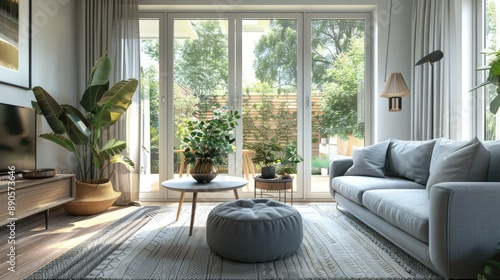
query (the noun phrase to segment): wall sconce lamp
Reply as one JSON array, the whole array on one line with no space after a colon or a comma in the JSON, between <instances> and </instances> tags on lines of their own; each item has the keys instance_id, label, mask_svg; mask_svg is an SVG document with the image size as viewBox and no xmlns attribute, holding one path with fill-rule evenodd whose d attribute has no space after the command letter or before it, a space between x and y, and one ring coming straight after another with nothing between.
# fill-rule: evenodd
<instances>
[{"instance_id":1,"label":"wall sconce lamp","mask_svg":"<svg viewBox=\"0 0 500 280\"><path fill-rule=\"evenodd\" d=\"M389 111L394 112L402 110L402 97L411 95L401 73L390 73L388 77L380 97L387 98L389 99Z\"/></svg>"}]
</instances>

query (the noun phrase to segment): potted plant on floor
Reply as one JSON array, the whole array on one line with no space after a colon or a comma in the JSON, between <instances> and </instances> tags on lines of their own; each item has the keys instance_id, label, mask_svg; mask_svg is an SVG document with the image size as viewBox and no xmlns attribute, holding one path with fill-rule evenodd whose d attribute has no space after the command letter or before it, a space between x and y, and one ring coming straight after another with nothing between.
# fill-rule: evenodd
<instances>
[{"instance_id":1,"label":"potted plant on floor","mask_svg":"<svg viewBox=\"0 0 500 280\"><path fill-rule=\"evenodd\" d=\"M83 112L71 105L64 104L60 105L51 95L40 86L36 86L32 89L36 100L31 103L38 114L43 114L53 132L40 135L40 137L56 143L74 154L78 166L76 190L76 197L74 201L64 204L65 211L73 215L89 215L99 213L107 210L121 194L114 191L109 178L103 176L105 169L112 164L122 164L128 167L134 167L134 162L120 153L127 147L125 141L117 139L104 140L102 136L104 131L117 122L126 111L131 103L138 84L136 79L122 80L109 88L109 80L112 64L110 59L104 54L94 65L89 76L86 89L80 101Z\"/></svg>"},{"instance_id":2,"label":"potted plant on floor","mask_svg":"<svg viewBox=\"0 0 500 280\"><path fill-rule=\"evenodd\" d=\"M251 149L253 150L254 154L252 157L252 161L257 164L261 165L261 177L264 179L271 179L275 178L276 174L275 166L274 165L280 162L279 154L282 150L278 143L273 143L259 142L252 145Z\"/></svg>"},{"instance_id":3,"label":"potted plant on floor","mask_svg":"<svg viewBox=\"0 0 500 280\"><path fill-rule=\"evenodd\" d=\"M180 137L186 164L194 163L190 172L192 177L197 181L201 183L207 183L213 180L217 175L217 170L215 166L224 162L230 152L234 152L234 145L235 139L234 130L238 124L237 120L241 118L238 111L214 110L212 119L206 120L202 120L197 118L189 119L183 119L178 128L178 133Z\"/></svg>"}]
</instances>

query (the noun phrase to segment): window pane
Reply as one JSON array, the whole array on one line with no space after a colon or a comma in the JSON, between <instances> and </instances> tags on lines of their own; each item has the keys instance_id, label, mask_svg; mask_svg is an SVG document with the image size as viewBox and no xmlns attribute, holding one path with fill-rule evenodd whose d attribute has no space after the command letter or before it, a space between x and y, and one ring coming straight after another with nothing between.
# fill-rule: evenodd
<instances>
[{"instance_id":1,"label":"window pane","mask_svg":"<svg viewBox=\"0 0 500 280\"><path fill-rule=\"evenodd\" d=\"M328 165L330 160L340 157L352 156L352 148L364 146L365 119L364 108L365 37L364 30L365 23L364 19L312 19L311 24L311 46L312 68L311 78L312 117L311 192L328 192Z\"/></svg>"},{"instance_id":2,"label":"window pane","mask_svg":"<svg viewBox=\"0 0 500 280\"><path fill-rule=\"evenodd\" d=\"M227 20L211 19L175 19L174 24L174 127L175 131L174 154L174 175L179 176L187 176L190 166L184 164L180 137L177 132L182 120L195 117L199 119L211 119L213 110L227 107L228 91L228 49ZM217 166L218 173L228 173L227 159L225 163Z\"/></svg>"},{"instance_id":3,"label":"window pane","mask_svg":"<svg viewBox=\"0 0 500 280\"><path fill-rule=\"evenodd\" d=\"M242 38L242 52L243 104L243 153L250 157L252 148L256 143L277 144L284 150L287 145L297 147L297 19L243 19L242 24L243 31ZM246 178L251 179L256 173L260 175L262 163L249 163L244 160L243 167ZM282 165L277 166L277 173L284 172L290 174L296 174L296 164ZM251 190L253 192L254 183L250 183ZM291 167L285 170L282 166Z\"/></svg>"},{"instance_id":4,"label":"window pane","mask_svg":"<svg viewBox=\"0 0 500 280\"><path fill-rule=\"evenodd\" d=\"M141 19L139 23L140 25L141 49L141 86L140 90L141 100L141 108L142 114L141 118L142 124L141 139L142 137L142 144L140 172L141 180L141 192L159 192L159 133L160 127L159 110L159 19Z\"/></svg>"},{"instance_id":5,"label":"window pane","mask_svg":"<svg viewBox=\"0 0 500 280\"><path fill-rule=\"evenodd\" d=\"M497 27L497 21L500 17L499 2L494 0L486 0L486 28L485 32L486 36L486 48L488 49L497 50L500 45L500 35L499 31ZM486 116L485 139L488 140L495 140L500 139L500 114L494 115L489 110L489 105L492 100L498 95L496 91L496 86L491 85L487 87L486 98Z\"/></svg>"}]
</instances>

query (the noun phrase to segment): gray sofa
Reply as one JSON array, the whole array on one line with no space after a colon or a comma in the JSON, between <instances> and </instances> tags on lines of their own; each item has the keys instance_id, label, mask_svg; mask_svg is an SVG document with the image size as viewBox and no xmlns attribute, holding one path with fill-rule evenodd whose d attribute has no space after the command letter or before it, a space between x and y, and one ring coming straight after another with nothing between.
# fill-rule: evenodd
<instances>
[{"instance_id":1,"label":"gray sofa","mask_svg":"<svg viewBox=\"0 0 500 280\"><path fill-rule=\"evenodd\" d=\"M353 158L333 160L330 165L330 191L340 209L349 212L418 260L446 279L475 279L484 269L485 261L492 258L500 252L497 247L500 241L500 141L491 141L481 142L475 138L470 141L455 141L444 139L439 139L428 141L405 141L392 139L354 151Z\"/></svg>"}]
</instances>

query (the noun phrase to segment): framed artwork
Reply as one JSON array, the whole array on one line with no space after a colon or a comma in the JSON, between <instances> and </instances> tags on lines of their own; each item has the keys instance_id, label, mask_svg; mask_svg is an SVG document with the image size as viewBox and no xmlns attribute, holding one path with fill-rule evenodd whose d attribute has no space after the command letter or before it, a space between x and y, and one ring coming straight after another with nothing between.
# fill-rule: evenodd
<instances>
[{"instance_id":1,"label":"framed artwork","mask_svg":"<svg viewBox=\"0 0 500 280\"><path fill-rule=\"evenodd\" d=\"M0 83L25 89L31 89L31 0L0 0Z\"/></svg>"}]
</instances>

